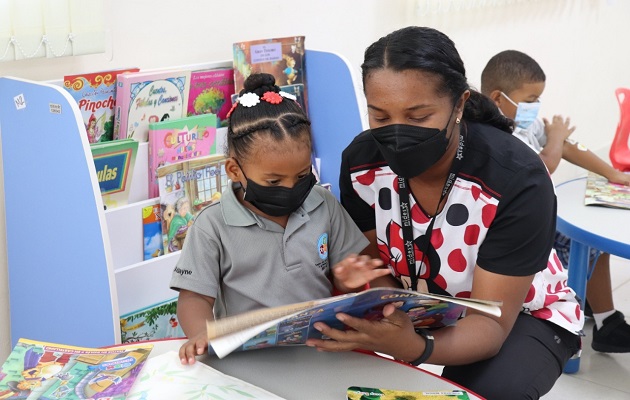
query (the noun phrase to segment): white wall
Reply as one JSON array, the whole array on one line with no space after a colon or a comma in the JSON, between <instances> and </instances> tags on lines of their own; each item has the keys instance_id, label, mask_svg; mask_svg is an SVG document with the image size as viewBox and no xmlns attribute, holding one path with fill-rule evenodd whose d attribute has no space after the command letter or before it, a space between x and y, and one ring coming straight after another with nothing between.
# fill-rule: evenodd
<instances>
[{"instance_id":1,"label":"white wall","mask_svg":"<svg viewBox=\"0 0 630 400\"><path fill-rule=\"evenodd\" d=\"M547 88L543 96L542 114L548 116L557 113L568 114L579 128L573 136L590 147L599 147L611 142L618 118L614 89L621 86L630 87L630 52L625 50L625 38L629 36L627 20L630 15L630 2L619 0L479 0L472 2L465 0L295 0L291 2L276 0L237 0L233 1L191 0L105 0L108 10L108 52L104 54L68 58L27 60L0 63L0 76L8 75L37 80L59 79L62 75L124 67L156 68L231 58L232 42L258 38L305 35L307 48L334 51L347 57L358 73L364 49L381 36L397 28L412 24L431 26L443 31L453 39L467 67L469 82L478 87L480 73L488 59L497 52L510 48L523 51L536 58L547 74ZM0 361L4 360L10 349L4 218L0 215ZM437 3L449 5L484 4L467 10L445 9L436 13L426 10L426 3L434 8ZM114 19L112 10L120 10Z\"/></svg>"}]
</instances>

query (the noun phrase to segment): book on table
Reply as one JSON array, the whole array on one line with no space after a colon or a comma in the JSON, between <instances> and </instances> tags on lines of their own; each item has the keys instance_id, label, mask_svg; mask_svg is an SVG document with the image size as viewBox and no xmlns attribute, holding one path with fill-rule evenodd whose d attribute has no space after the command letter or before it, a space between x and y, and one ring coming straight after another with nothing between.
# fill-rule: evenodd
<instances>
[{"instance_id":1,"label":"book on table","mask_svg":"<svg viewBox=\"0 0 630 400\"><path fill-rule=\"evenodd\" d=\"M446 390L422 391L411 391L377 388L352 386L347 389L347 400L435 400L469 400L468 393L464 390L460 389Z\"/></svg>"},{"instance_id":2,"label":"book on table","mask_svg":"<svg viewBox=\"0 0 630 400\"><path fill-rule=\"evenodd\" d=\"M588 206L598 206L625 209L630 209L630 186L621 185L609 182L606 178L592 172L589 172L587 178L585 193L584 204Z\"/></svg>"},{"instance_id":3,"label":"book on table","mask_svg":"<svg viewBox=\"0 0 630 400\"><path fill-rule=\"evenodd\" d=\"M32 340L21 338L0 368L0 398L5 399L100 399L123 400L130 389L153 347L153 344L138 344L108 348L87 348Z\"/></svg>"},{"instance_id":4,"label":"book on table","mask_svg":"<svg viewBox=\"0 0 630 400\"><path fill-rule=\"evenodd\" d=\"M209 351L221 358L232 352L276 346L302 345L310 338L327 339L312 326L317 322L322 322L335 329L344 329L344 325L334 316L340 312L370 320L379 320L383 318L382 310L385 305L396 302L397 308L407 313L416 328L437 328L455 324L463 315L468 307L498 317L501 313L500 302L463 298L416 292L397 288L373 288L365 291L276 307L262 309L207 322Z\"/></svg>"}]
</instances>

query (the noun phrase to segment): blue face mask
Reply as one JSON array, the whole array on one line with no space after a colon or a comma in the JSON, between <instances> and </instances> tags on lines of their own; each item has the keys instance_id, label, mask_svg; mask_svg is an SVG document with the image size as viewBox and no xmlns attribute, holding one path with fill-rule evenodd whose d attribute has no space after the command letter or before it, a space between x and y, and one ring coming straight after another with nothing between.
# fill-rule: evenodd
<instances>
[{"instance_id":1,"label":"blue face mask","mask_svg":"<svg viewBox=\"0 0 630 400\"><path fill-rule=\"evenodd\" d=\"M514 120L519 128L523 129L527 129L536 119L538 115L541 104L540 101L532 103L520 102L517 104L504 93L502 91L501 94L517 108L516 113Z\"/></svg>"}]
</instances>

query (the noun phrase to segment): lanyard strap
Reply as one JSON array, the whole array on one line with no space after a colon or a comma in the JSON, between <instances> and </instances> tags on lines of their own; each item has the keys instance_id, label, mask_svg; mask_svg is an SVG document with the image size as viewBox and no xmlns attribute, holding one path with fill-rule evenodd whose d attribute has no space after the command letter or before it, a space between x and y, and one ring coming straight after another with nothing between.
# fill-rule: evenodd
<instances>
[{"instance_id":1,"label":"lanyard strap","mask_svg":"<svg viewBox=\"0 0 630 400\"><path fill-rule=\"evenodd\" d=\"M417 290L418 278L419 273L416 264L413 225L411 217L410 192L408 180L400 176L397 178L399 193L401 218L404 246L404 250L411 282L410 290ZM453 184L461 167L463 160L465 145L464 136L460 131L458 147L450 169L434 214L431 218L430 222L425 234L427 240L422 253L422 259L420 265L420 269L425 260L430 244L433 227L441 204L445 198Z\"/></svg>"}]
</instances>

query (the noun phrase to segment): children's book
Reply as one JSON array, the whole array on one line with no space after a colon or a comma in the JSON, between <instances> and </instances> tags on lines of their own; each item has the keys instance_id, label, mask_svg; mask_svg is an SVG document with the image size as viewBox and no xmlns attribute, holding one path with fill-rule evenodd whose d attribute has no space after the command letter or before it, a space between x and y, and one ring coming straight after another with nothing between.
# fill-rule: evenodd
<instances>
[{"instance_id":1,"label":"children's book","mask_svg":"<svg viewBox=\"0 0 630 400\"><path fill-rule=\"evenodd\" d=\"M214 69L195 71L191 71L191 82L188 100L187 114L188 116L212 113L217 115L217 127L223 127L227 126L227 114L231 107L231 100L232 96L235 92L234 85L234 70L231 68Z\"/></svg>"},{"instance_id":2,"label":"children's book","mask_svg":"<svg viewBox=\"0 0 630 400\"><path fill-rule=\"evenodd\" d=\"M215 114L202 114L199 115L176 119L171 119L149 124L148 149L148 191L150 198L157 197L159 193L156 168L176 162L217 153L216 152L216 122L217 118Z\"/></svg>"},{"instance_id":3,"label":"children's book","mask_svg":"<svg viewBox=\"0 0 630 400\"><path fill-rule=\"evenodd\" d=\"M116 80L118 75L125 73L138 72L139 68L122 69L75 75L69 75L64 77L64 87L72 96L76 101L83 117L84 122L89 143L95 143L109 141L113 139L114 118L114 112L116 93Z\"/></svg>"},{"instance_id":4,"label":"children's book","mask_svg":"<svg viewBox=\"0 0 630 400\"><path fill-rule=\"evenodd\" d=\"M347 389L347 400L434 400L470 400L466 391L457 389L453 390L423 391L407 391L387 389L362 387L352 386Z\"/></svg>"},{"instance_id":5,"label":"children's book","mask_svg":"<svg viewBox=\"0 0 630 400\"><path fill-rule=\"evenodd\" d=\"M124 400L154 345L149 344L122 346L102 349L96 348L86 348L24 339L20 339L0 369L0 399L99 399Z\"/></svg>"},{"instance_id":6,"label":"children's book","mask_svg":"<svg viewBox=\"0 0 630 400\"><path fill-rule=\"evenodd\" d=\"M161 121L172 118L181 118L186 116L187 101L190 85L190 70L165 70L153 72L140 72L119 75L117 79L114 139L131 138L140 142L146 142L148 138L149 123Z\"/></svg>"},{"instance_id":7,"label":"children's book","mask_svg":"<svg viewBox=\"0 0 630 400\"><path fill-rule=\"evenodd\" d=\"M158 203L142 208L143 243L144 260L148 260L164 254L162 236L162 223L161 212L159 203Z\"/></svg>"},{"instance_id":8,"label":"children's book","mask_svg":"<svg viewBox=\"0 0 630 400\"><path fill-rule=\"evenodd\" d=\"M201 362L197 362L191 365L182 365L177 352L171 351L149 359L146 363L127 396L127 400L175 399L182 400L205 399L254 400L258 399L275 400L281 400L282 398L259 387L229 375L223 373Z\"/></svg>"},{"instance_id":9,"label":"children's book","mask_svg":"<svg viewBox=\"0 0 630 400\"><path fill-rule=\"evenodd\" d=\"M289 37L246 41L233 44L233 60L235 93L237 94L243 89L244 81L250 74L262 72L272 74L276 79L276 84L284 91L295 95L303 109L307 114L307 89L305 67L305 58L304 36Z\"/></svg>"},{"instance_id":10,"label":"children's book","mask_svg":"<svg viewBox=\"0 0 630 400\"><path fill-rule=\"evenodd\" d=\"M152 340L170 338L180 338L185 336L177 318L177 298L174 298L124 315L120 317L121 332L121 339L122 343L131 343Z\"/></svg>"},{"instance_id":11,"label":"children's book","mask_svg":"<svg viewBox=\"0 0 630 400\"><path fill-rule=\"evenodd\" d=\"M160 205L162 213L162 231L165 254L181 250L189 227L200 210L207 206L219 201L223 192L228 189L228 179L225 169L226 158L222 153L178 162L158 168L157 172L158 178Z\"/></svg>"},{"instance_id":12,"label":"children's book","mask_svg":"<svg viewBox=\"0 0 630 400\"><path fill-rule=\"evenodd\" d=\"M305 302L253 311L208 322L207 327L209 350L221 358L233 351L240 351L275 346L302 345L310 338L327 339L312 326L317 322L323 322L336 329L344 329L344 325L334 316L340 312L370 320L379 320L383 318L382 310L385 305L392 303L399 303L398 309L406 312L415 326L425 328L436 328L453 325L462 317L467 307L496 316L501 316L500 302L452 297L393 288L373 288L365 291Z\"/></svg>"},{"instance_id":13,"label":"children's book","mask_svg":"<svg viewBox=\"0 0 630 400\"><path fill-rule=\"evenodd\" d=\"M611 183L604 177L589 171L587 179L585 194L585 205L599 206L626 209L630 209L630 187L623 185Z\"/></svg>"},{"instance_id":14,"label":"children's book","mask_svg":"<svg viewBox=\"0 0 630 400\"><path fill-rule=\"evenodd\" d=\"M131 139L127 139L91 144L91 149L104 205L106 209L116 207L127 204L128 200L135 161L138 149L138 142Z\"/></svg>"}]
</instances>

